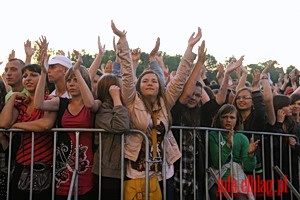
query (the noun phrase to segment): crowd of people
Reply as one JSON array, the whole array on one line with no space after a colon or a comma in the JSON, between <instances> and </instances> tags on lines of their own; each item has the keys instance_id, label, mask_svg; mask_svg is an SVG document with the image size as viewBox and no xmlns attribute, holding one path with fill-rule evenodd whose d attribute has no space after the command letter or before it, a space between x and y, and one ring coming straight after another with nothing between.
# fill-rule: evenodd
<instances>
[{"instance_id":1,"label":"crowd of people","mask_svg":"<svg viewBox=\"0 0 300 200\"><path fill-rule=\"evenodd\" d=\"M219 65L216 80L207 80L205 64L206 48L200 28L188 38L186 50L176 71L169 72L163 61L163 56L159 50L161 38L157 38L155 45L149 55L149 66L137 77L136 72L141 54L140 48L131 49L126 37L127 31L120 31L112 20L111 28L118 41L113 40L116 59L99 68L106 49L98 37L98 53L90 67L82 66L82 58L80 53L74 49L77 59L74 65L64 53L51 57L48 53L48 41L43 35L38 42L41 63L31 64L34 51L29 40L24 43L26 57L25 61L15 57L12 50L0 81L0 128L7 129L15 128L26 130L12 135L12 145L9 149L9 134L0 131L1 171L7 168L7 153L11 155L13 168L10 183L10 199L28 199L30 192L20 187L23 170L32 164L31 146L34 145L33 163L42 163L51 169L53 165L53 156L55 156L55 199L67 199L75 167L76 151L78 151L78 199L83 200L98 199L100 186L102 199L121 199L121 171L125 170L124 195L125 200L144 199L144 180L146 175L147 157L151 160L149 167L150 199L156 200L163 199L162 191L166 190L166 199L208 199L205 191L209 191L209 199L219 199L219 185L215 180L206 189L205 180L205 160L209 156L209 166L216 170L222 180L227 180L231 173L236 179L233 167L243 173L242 180L246 180L248 175L253 173L271 180L272 163L268 155L274 154L274 165L282 166L282 171L286 174L290 174L288 155L282 160L281 154L287 155L291 148L293 185L299 192L298 160L300 145L298 138L300 137L300 89L297 79L299 75L296 69L280 77L275 87L269 78L269 71L275 65L276 61L269 62L262 72L254 70L252 84L247 80L248 70L243 64L244 55L237 60L233 59L227 66ZM100 134L86 131L80 133L79 144L76 144L76 136L74 131L58 133L56 140L56 154L53 155L54 139L51 128L99 128L107 131ZM223 131L210 131L207 139L203 131L184 130L172 129L172 126L205 127L212 127ZM274 132L293 135L287 138L245 134L238 131ZM234 194L235 199L259 199L249 187L246 192L239 191ZM51 199L52 185L44 190L33 193L33 199ZM122 134L124 133L125 169L121 167ZM141 134L129 132L131 128L142 132L148 137L149 155L147 155L145 139ZM230 75L235 72L239 78L234 80ZM199 43L197 55L192 50ZM208 152L205 151L205 142L208 138ZM288 192L283 194L285 199L291 197ZM34 144L32 144L32 132L34 132ZM166 184L162 183L165 177Z\"/></svg>"}]
</instances>

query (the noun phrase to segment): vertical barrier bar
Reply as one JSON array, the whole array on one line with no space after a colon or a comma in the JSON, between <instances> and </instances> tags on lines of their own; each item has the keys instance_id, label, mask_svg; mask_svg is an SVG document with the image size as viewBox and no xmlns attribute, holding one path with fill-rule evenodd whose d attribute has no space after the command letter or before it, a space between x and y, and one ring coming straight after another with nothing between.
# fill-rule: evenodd
<instances>
[{"instance_id":1,"label":"vertical barrier bar","mask_svg":"<svg viewBox=\"0 0 300 200\"><path fill-rule=\"evenodd\" d=\"M183 187L182 183L183 185L182 181L183 183L182 170L183 160L181 156L180 161L180 200L184 199L183 198ZM182 138L183 131L182 128L180 128L179 141L180 144L179 145L181 154L182 156L182 149L183 147L182 140L183 136Z\"/></svg>"},{"instance_id":2,"label":"vertical barrier bar","mask_svg":"<svg viewBox=\"0 0 300 200\"><path fill-rule=\"evenodd\" d=\"M219 141L218 145L219 153L218 157L219 163L218 170L219 168L219 176L218 178L222 179L221 175L220 177L221 171L221 154L222 150L221 149L221 131L218 131L218 141ZM222 200L222 194L220 189L219 194L219 199Z\"/></svg>"},{"instance_id":3,"label":"vertical barrier bar","mask_svg":"<svg viewBox=\"0 0 300 200\"><path fill-rule=\"evenodd\" d=\"M76 151L75 167L75 190L74 199L77 200L78 200L78 178L79 162L79 142L80 132L78 131L75 132L76 140L76 149L75 147Z\"/></svg>"},{"instance_id":4,"label":"vertical barrier bar","mask_svg":"<svg viewBox=\"0 0 300 200\"><path fill-rule=\"evenodd\" d=\"M33 194L33 174L34 158L34 132L32 132L31 135L31 159L30 174L30 194L29 199L32 200ZM24 145L24 141L23 139L23 144L21 145Z\"/></svg>"},{"instance_id":5,"label":"vertical barrier bar","mask_svg":"<svg viewBox=\"0 0 300 200\"><path fill-rule=\"evenodd\" d=\"M162 169L163 185L163 199L167 199L166 195L167 191L166 193L167 186L166 181L166 148L164 145L163 152L163 160L161 160L162 164ZM166 144L166 134L164 137L164 144Z\"/></svg>"},{"instance_id":6,"label":"vertical barrier bar","mask_svg":"<svg viewBox=\"0 0 300 200\"><path fill-rule=\"evenodd\" d=\"M101 177L102 173L102 133L100 132L98 132L98 136L99 136L98 140L99 146L98 144L99 154L99 177L98 181L99 185L98 190L98 199L102 200L101 199L101 195L102 181L102 175Z\"/></svg>"},{"instance_id":7,"label":"vertical barrier bar","mask_svg":"<svg viewBox=\"0 0 300 200\"><path fill-rule=\"evenodd\" d=\"M262 161L262 168L263 172L262 177L263 175L263 179L264 181L266 177L265 176L266 171L265 166L266 161L265 160L265 145L264 140L265 142L264 137L264 136L263 134L261 138L262 144L262 151L261 155L262 153L262 159L261 157ZM263 196L264 194L264 200L266 200L266 195L264 192Z\"/></svg>"},{"instance_id":8,"label":"vertical barrier bar","mask_svg":"<svg viewBox=\"0 0 300 200\"><path fill-rule=\"evenodd\" d=\"M123 200L124 198L124 180L125 174L124 174L125 165L124 160L125 162L125 152L124 148L125 140L125 135L123 132L121 139L121 156L122 154L121 159L121 195L120 199Z\"/></svg>"},{"instance_id":9,"label":"vertical barrier bar","mask_svg":"<svg viewBox=\"0 0 300 200\"><path fill-rule=\"evenodd\" d=\"M194 137L193 144L193 148L194 146L193 152L194 156L193 154L194 159L193 166L194 169L193 174L193 181L194 179L193 184L194 196L194 200L196 200L197 195L196 182L197 184L196 179L196 174L197 170L196 165L196 147L197 149L196 142L196 138L197 140L196 133L196 129L193 129L193 139ZM199 151L198 153L200 153Z\"/></svg>"},{"instance_id":10,"label":"vertical barrier bar","mask_svg":"<svg viewBox=\"0 0 300 200\"><path fill-rule=\"evenodd\" d=\"M12 140L13 134L12 136L12 131L10 131L9 134L9 148L8 146L9 150L8 162L8 166L7 183L7 194L6 192L7 196L6 199L9 200L10 183L11 171L11 161L12 145Z\"/></svg>"},{"instance_id":11,"label":"vertical barrier bar","mask_svg":"<svg viewBox=\"0 0 300 200\"><path fill-rule=\"evenodd\" d=\"M271 145L270 143L271 158L271 166L274 166L274 161L273 157L274 159L273 146L273 135L270 136L270 141ZM274 172L275 171L271 170L271 177L273 181L274 179ZM272 182L272 188L274 188L274 182ZM272 199L275 200L275 195L273 195Z\"/></svg>"},{"instance_id":12,"label":"vertical barrier bar","mask_svg":"<svg viewBox=\"0 0 300 200\"><path fill-rule=\"evenodd\" d=\"M55 171L56 167L56 155L57 139L57 131L54 131L53 140L53 157L52 172L52 200L56 199L55 198L55 176L56 178L55 174L56 170Z\"/></svg>"},{"instance_id":13,"label":"vertical barrier bar","mask_svg":"<svg viewBox=\"0 0 300 200\"><path fill-rule=\"evenodd\" d=\"M292 146L288 145L288 149L289 161L289 173L290 181L293 182L292 179L293 181L292 170L292 163L291 159L292 161L292 156L291 147ZM293 195L291 191L290 194L290 198L293 199ZM279 183L281 184L281 182ZM279 186L281 187L281 185Z\"/></svg>"},{"instance_id":14,"label":"vertical barrier bar","mask_svg":"<svg viewBox=\"0 0 300 200\"><path fill-rule=\"evenodd\" d=\"M205 152L207 152L205 158L205 169L208 169L208 156L209 158L208 142L209 133L208 131L210 130L205 130ZM208 188L208 173L205 173L205 188ZM206 194L205 195L206 199L209 199L209 193L208 189L205 190Z\"/></svg>"}]
</instances>

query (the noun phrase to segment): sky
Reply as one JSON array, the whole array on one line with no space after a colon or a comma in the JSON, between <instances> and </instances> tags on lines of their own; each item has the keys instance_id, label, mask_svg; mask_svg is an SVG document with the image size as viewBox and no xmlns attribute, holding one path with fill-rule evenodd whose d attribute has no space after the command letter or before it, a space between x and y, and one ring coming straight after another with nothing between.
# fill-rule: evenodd
<instances>
[{"instance_id":1,"label":"sky","mask_svg":"<svg viewBox=\"0 0 300 200\"><path fill-rule=\"evenodd\" d=\"M68 51L85 49L90 55L98 52L97 39L100 35L101 43L106 45L106 50L112 50L112 40L114 35L110 26L111 19L115 22L118 29L127 31L127 38L130 48L140 48L144 52L150 53L155 44L157 37L161 39L160 50L172 56L177 54L184 55L188 40L192 33L197 31L198 26L202 28L202 40L206 40L207 53L212 55L220 62L224 62L227 58L234 56L238 58L244 54L244 65L273 60L277 60L278 66L285 68L292 65L299 69L300 63L298 52L300 45L300 29L299 24L300 14L296 0L205 0L191 0L181 1L153 0L149 1L145 0L107 0L103 1L87 0L82 1L60 0L10 0L1 2L0 11L0 25L1 29L0 42L0 61L4 61L0 68L0 72L3 71L9 53L14 49L18 58L25 59L24 48L24 42L28 39L35 42L41 35L46 36L49 43L49 48ZM193 47L196 54L201 41Z\"/></svg>"}]
</instances>

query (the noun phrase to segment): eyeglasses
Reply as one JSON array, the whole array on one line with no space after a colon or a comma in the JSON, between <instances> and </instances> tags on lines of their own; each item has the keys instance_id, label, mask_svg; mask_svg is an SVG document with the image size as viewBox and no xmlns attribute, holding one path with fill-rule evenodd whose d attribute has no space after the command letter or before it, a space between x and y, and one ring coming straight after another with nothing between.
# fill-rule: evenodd
<instances>
[{"instance_id":1,"label":"eyeglasses","mask_svg":"<svg viewBox=\"0 0 300 200\"><path fill-rule=\"evenodd\" d=\"M248 99L252 99L252 96L246 95L248 96L238 96L237 95L236 100L246 99L244 100Z\"/></svg>"}]
</instances>

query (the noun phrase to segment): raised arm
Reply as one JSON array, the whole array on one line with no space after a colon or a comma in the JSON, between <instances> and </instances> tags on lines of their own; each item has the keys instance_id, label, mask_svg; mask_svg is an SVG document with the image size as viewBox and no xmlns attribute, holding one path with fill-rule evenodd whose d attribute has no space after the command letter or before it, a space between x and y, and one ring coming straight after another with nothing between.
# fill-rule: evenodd
<instances>
[{"instance_id":1,"label":"raised arm","mask_svg":"<svg viewBox=\"0 0 300 200\"><path fill-rule=\"evenodd\" d=\"M14 49L9 53L8 60L16 58L15 57L15 50Z\"/></svg>"},{"instance_id":2,"label":"raised arm","mask_svg":"<svg viewBox=\"0 0 300 200\"><path fill-rule=\"evenodd\" d=\"M98 70L104 54L105 52L105 45L102 46L100 40L100 36L98 36L98 53L94 60L89 69L89 75L91 80L93 80L96 74L97 70Z\"/></svg>"},{"instance_id":3,"label":"raised arm","mask_svg":"<svg viewBox=\"0 0 300 200\"><path fill-rule=\"evenodd\" d=\"M186 50L177 69L176 74L172 80L171 78L167 86L166 93L166 98L168 105L169 103L170 108L174 105L179 98L182 92L184 87L193 67L193 61L195 60L196 56L193 52L193 48L197 42L201 39L202 35L202 31L200 27L198 27L198 30L197 34L193 33L190 37L188 41L188 45Z\"/></svg>"},{"instance_id":4,"label":"raised arm","mask_svg":"<svg viewBox=\"0 0 300 200\"><path fill-rule=\"evenodd\" d=\"M252 74L252 88L253 92L258 91L260 90L259 86L260 78L260 71L257 69L256 68Z\"/></svg>"},{"instance_id":5,"label":"raised arm","mask_svg":"<svg viewBox=\"0 0 300 200\"><path fill-rule=\"evenodd\" d=\"M98 100L94 100L94 98L92 92L89 88L87 84L83 78L81 74L79 69L82 62L82 58L80 53L79 52L74 50L75 55L79 58L78 59L76 63L73 66L74 75L76 76L81 94L85 107L86 107L92 111L93 112L97 112L101 104L101 101L97 99Z\"/></svg>"},{"instance_id":6,"label":"raised arm","mask_svg":"<svg viewBox=\"0 0 300 200\"><path fill-rule=\"evenodd\" d=\"M48 70L49 67L48 62L50 55L46 53L48 52L43 51L41 56L42 60L41 71L41 75L37 85L36 91L34 99L34 106L37 110L38 109L46 111L58 111L59 107L59 98L57 97L53 98L50 100L44 100L46 78Z\"/></svg>"},{"instance_id":7,"label":"raised arm","mask_svg":"<svg viewBox=\"0 0 300 200\"><path fill-rule=\"evenodd\" d=\"M153 49L150 53L149 56L149 64L151 69L156 72L163 82L164 86L166 85L166 81L164 75L164 74L161 67L159 66L159 62L157 60L157 56L160 45L160 38L158 37L156 41L155 47Z\"/></svg>"},{"instance_id":8,"label":"raised arm","mask_svg":"<svg viewBox=\"0 0 300 200\"><path fill-rule=\"evenodd\" d=\"M277 63L275 60L268 63L268 64L263 70L261 74L261 83L263 87L263 98L266 106L266 110L268 118L268 122L270 125L274 125L276 121L275 110L274 112L273 101L273 95L271 86L269 82L268 76L269 70Z\"/></svg>"},{"instance_id":9,"label":"raised arm","mask_svg":"<svg viewBox=\"0 0 300 200\"><path fill-rule=\"evenodd\" d=\"M246 82L248 73L247 66L245 66L241 65L240 68L239 68L242 74L238 79L239 81L237 86L235 90L238 91L240 88L244 87Z\"/></svg>"},{"instance_id":10,"label":"raised arm","mask_svg":"<svg viewBox=\"0 0 300 200\"><path fill-rule=\"evenodd\" d=\"M43 63L42 59L43 59L42 57L45 51L46 53L48 50L48 48L49 42L48 42L46 37L42 35L42 37L41 35L38 41L36 41L37 46L39 47L39 51L38 56L39 56L38 60L41 60L41 64L43 64L42 61Z\"/></svg>"},{"instance_id":11,"label":"raised arm","mask_svg":"<svg viewBox=\"0 0 300 200\"><path fill-rule=\"evenodd\" d=\"M34 48L31 47L31 42L30 40L26 40L28 41L24 42L24 48L26 56L25 61L25 65L27 65L31 63L31 60L33 55L35 51Z\"/></svg>"},{"instance_id":12,"label":"raised arm","mask_svg":"<svg viewBox=\"0 0 300 200\"><path fill-rule=\"evenodd\" d=\"M121 31L118 29L113 21L111 21L111 26L112 30L115 35L119 36L119 40L117 44L117 56L118 56L120 60L122 79L122 86L121 88L122 92L121 92L124 103L127 106L133 102L136 95L136 91L135 87L136 83L136 76L134 72L132 61L131 53L126 37L126 31Z\"/></svg>"},{"instance_id":13,"label":"raised arm","mask_svg":"<svg viewBox=\"0 0 300 200\"><path fill-rule=\"evenodd\" d=\"M113 44L114 52L116 53L116 57L114 63L113 61L112 69L112 73L116 75L120 75L120 62L119 58L117 54L117 46L115 40L115 36L113 36Z\"/></svg>"},{"instance_id":14,"label":"raised arm","mask_svg":"<svg viewBox=\"0 0 300 200\"><path fill-rule=\"evenodd\" d=\"M141 49L139 48L135 48L137 49L133 49L131 52L132 61L134 72L135 76L136 74L136 72L139 65L139 61L141 56Z\"/></svg>"},{"instance_id":15,"label":"raised arm","mask_svg":"<svg viewBox=\"0 0 300 200\"><path fill-rule=\"evenodd\" d=\"M179 98L180 103L185 104L186 104L189 98L189 97L193 95L193 88L195 87L196 83L199 79L201 74L201 71L204 67L205 58L206 52L207 51L205 48L205 41L203 40L200 47L198 49L198 58L193 70L187 81L185 85L182 93L180 97ZM201 101L205 102L209 100L209 98L202 86L202 94L206 94L201 97ZM203 98L204 96L204 100Z\"/></svg>"},{"instance_id":16,"label":"raised arm","mask_svg":"<svg viewBox=\"0 0 300 200\"><path fill-rule=\"evenodd\" d=\"M222 85L221 83L219 91L216 97L216 102L220 105L221 105L225 102L226 98L227 91L228 89L228 85L230 73L234 71L237 68L241 66L244 59L244 56L241 56L240 59L234 62L233 60L229 63L224 73L224 78L223 76Z\"/></svg>"},{"instance_id":17,"label":"raised arm","mask_svg":"<svg viewBox=\"0 0 300 200\"><path fill-rule=\"evenodd\" d=\"M221 85L223 81L224 71L224 65L220 63L217 65L217 71L216 78L218 82L219 85Z\"/></svg>"}]
</instances>

